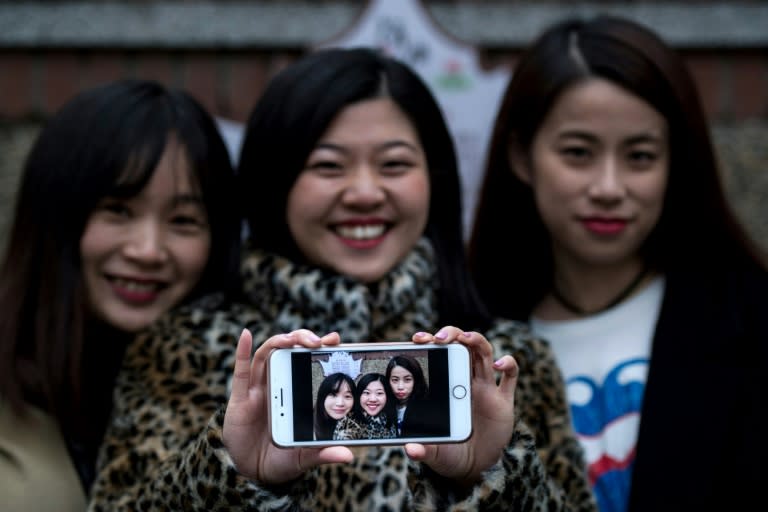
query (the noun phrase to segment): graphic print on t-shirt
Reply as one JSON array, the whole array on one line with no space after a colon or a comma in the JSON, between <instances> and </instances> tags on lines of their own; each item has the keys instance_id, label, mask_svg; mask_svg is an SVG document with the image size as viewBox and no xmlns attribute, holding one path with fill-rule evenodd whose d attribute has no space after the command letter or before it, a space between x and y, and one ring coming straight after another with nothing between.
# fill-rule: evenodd
<instances>
[{"instance_id":1,"label":"graphic print on t-shirt","mask_svg":"<svg viewBox=\"0 0 768 512\"><path fill-rule=\"evenodd\" d=\"M574 376L567 380L567 391L576 432L585 450L590 480L593 485L601 512L624 512L627 502L634 459L640 413L648 367L648 358L633 358L617 364L606 376L602 385L589 376Z\"/></svg>"}]
</instances>

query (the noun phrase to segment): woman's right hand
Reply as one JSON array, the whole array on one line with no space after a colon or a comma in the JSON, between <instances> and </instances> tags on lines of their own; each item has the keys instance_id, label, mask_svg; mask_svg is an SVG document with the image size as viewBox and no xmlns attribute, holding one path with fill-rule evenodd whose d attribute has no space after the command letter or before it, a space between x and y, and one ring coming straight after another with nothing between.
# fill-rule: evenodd
<instances>
[{"instance_id":1,"label":"woman's right hand","mask_svg":"<svg viewBox=\"0 0 768 512\"><path fill-rule=\"evenodd\" d=\"M284 483L299 477L307 470L324 463L350 463L354 456L348 448L339 446L320 448L280 448L272 443L269 423L267 369L268 357L273 349L297 346L317 348L323 345L338 345L340 341L338 333L330 333L320 338L308 330L299 330L271 337L257 349L251 361L252 336L248 330L244 329L238 341L232 389L225 416L223 430L223 441L239 472L248 478L261 483L274 485Z\"/></svg>"}]
</instances>

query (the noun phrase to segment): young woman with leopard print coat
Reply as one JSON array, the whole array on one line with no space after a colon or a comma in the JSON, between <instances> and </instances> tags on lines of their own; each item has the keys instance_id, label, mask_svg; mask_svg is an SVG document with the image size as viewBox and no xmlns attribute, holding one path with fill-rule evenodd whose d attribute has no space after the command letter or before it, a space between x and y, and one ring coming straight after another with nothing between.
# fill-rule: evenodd
<instances>
[{"instance_id":1,"label":"young woman with leopard print coat","mask_svg":"<svg viewBox=\"0 0 768 512\"><path fill-rule=\"evenodd\" d=\"M238 171L251 237L242 262L243 298L211 296L163 320L129 347L115 397L115 414L100 456L100 471L89 510L500 510L596 511L581 450L572 430L562 378L547 342L533 335L524 324L487 317L468 277L463 249L459 178L451 138L437 104L422 81L405 65L367 49L316 51L283 71L269 84L249 121ZM463 342L473 354L472 398L474 434L465 444L427 445L279 449L270 442L267 411L265 363L272 348L299 345L310 347L368 340L404 340L426 343Z\"/></svg>"}]
</instances>

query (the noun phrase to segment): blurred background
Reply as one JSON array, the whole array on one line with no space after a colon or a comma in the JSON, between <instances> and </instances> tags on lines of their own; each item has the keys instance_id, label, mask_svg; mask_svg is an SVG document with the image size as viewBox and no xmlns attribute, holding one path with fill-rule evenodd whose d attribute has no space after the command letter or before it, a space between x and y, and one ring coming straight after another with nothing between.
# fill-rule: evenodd
<instances>
[{"instance_id":1,"label":"blurred background","mask_svg":"<svg viewBox=\"0 0 768 512\"><path fill-rule=\"evenodd\" d=\"M230 1L136 0L88 1L21 1L0 1L0 248L4 247L7 226L10 221L18 175L30 145L44 120L80 89L123 77L149 78L189 90L218 118L236 159L238 131L270 77L299 56L319 46L333 44L358 25L375 2L348 0L297 1L293 0ZM434 28L450 41L472 51L481 70L511 72L520 49L547 26L565 15L619 14L649 25L684 55L698 83L723 165L723 176L732 204L759 242L768 249L768 0L738 1L625 1L407 0L425 14Z\"/></svg>"}]
</instances>

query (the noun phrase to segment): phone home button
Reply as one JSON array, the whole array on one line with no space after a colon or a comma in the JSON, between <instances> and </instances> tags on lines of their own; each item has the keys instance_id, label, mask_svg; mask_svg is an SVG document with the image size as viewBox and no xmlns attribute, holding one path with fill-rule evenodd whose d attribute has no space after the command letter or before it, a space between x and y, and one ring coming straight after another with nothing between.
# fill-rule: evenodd
<instances>
[{"instance_id":1,"label":"phone home button","mask_svg":"<svg viewBox=\"0 0 768 512\"><path fill-rule=\"evenodd\" d=\"M465 387L461 385L458 385L453 387L453 396L458 399L462 399L466 397L467 393L467 391Z\"/></svg>"}]
</instances>

